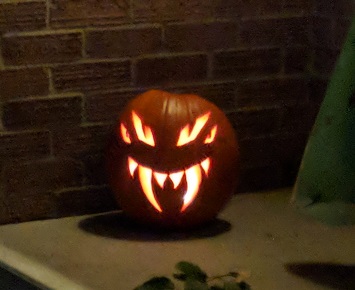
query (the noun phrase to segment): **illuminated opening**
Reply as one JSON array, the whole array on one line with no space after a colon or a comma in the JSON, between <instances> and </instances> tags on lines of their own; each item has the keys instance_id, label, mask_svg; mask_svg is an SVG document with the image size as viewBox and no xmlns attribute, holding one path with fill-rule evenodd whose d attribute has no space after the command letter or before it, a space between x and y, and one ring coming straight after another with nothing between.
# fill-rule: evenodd
<instances>
[{"instance_id":1,"label":"illuminated opening","mask_svg":"<svg viewBox=\"0 0 355 290\"><path fill-rule=\"evenodd\" d=\"M128 157L128 161L129 171L132 177L133 177L135 171L138 165L138 163L134 161L131 157Z\"/></svg>"},{"instance_id":2,"label":"illuminated opening","mask_svg":"<svg viewBox=\"0 0 355 290\"><path fill-rule=\"evenodd\" d=\"M177 142L177 146L182 146L189 143L194 140L195 140L198 135L208 120L210 115L210 112L207 113L197 118L195 122L191 131L190 133L190 128L189 124L184 127L180 132L180 134Z\"/></svg>"},{"instance_id":3,"label":"illuminated opening","mask_svg":"<svg viewBox=\"0 0 355 290\"><path fill-rule=\"evenodd\" d=\"M182 178L184 174L184 171L181 171L177 172L171 173L170 172L169 177L172 181L174 186L174 189L176 189L180 183Z\"/></svg>"},{"instance_id":4,"label":"illuminated opening","mask_svg":"<svg viewBox=\"0 0 355 290\"><path fill-rule=\"evenodd\" d=\"M132 112L132 119L133 123L138 139L143 142L149 145L154 147L155 145L155 143L152 131L150 127L148 126L143 126L142 122L138 115L133 111Z\"/></svg>"},{"instance_id":5,"label":"illuminated opening","mask_svg":"<svg viewBox=\"0 0 355 290\"><path fill-rule=\"evenodd\" d=\"M201 162L201 166L205 172L206 175L208 175L208 173L210 166L210 158L207 158Z\"/></svg>"},{"instance_id":6,"label":"illuminated opening","mask_svg":"<svg viewBox=\"0 0 355 290\"><path fill-rule=\"evenodd\" d=\"M139 177L142 188L148 200L153 206L157 211L162 212L162 210L155 197L153 192L151 180L152 180L152 170L149 168L143 166L139 166Z\"/></svg>"},{"instance_id":7,"label":"illuminated opening","mask_svg":"<svg viewBox=\"0 0 355 290\"><path fill-rule=\"evenodd\" d=\"M206 138L204 142L206 144L212 143L214 141L217 131L217 125L215 125L211 130L209 135Z\"/></svg>"},{"instance_id":8,"label":"illuminated opening","mask_svg":"<svg viewBox=\"0 0 355 290\"><path fill-rule=\"evenodd\" d=\"M132 158L128 156L128 166L130 174L133 179L135 171L138 171L138 178L143 192L150 203L158 212L163 212L155 196L152 183L153 176L162 189L168 176L172 180L175 190L180 184L184 177L185 179L187 188L183 196L183 204L180 212L185 211L193 202L198 194L203 177L202 174L202 169L207 175L211 166L210 158L205 158L202 162L195 164L184 170L169 173L157 172L150 168L142 165L137 162Z\"/></svg>"},{"instance_id":9,"label":"illuminated opening","mask_svg":"<svg viewBox=\"0 0 355 290\"><path fill-rule=\"evenodd\" d=\"M165 181L168 175L164 173L154 172L154 176L157 182L161 188L163 188Z\"/></svg>"},{"instance_id":10,"label":"illuminated opening","mask_svg":"<svg viewBox=\"0 0 355 290\"><path fill-rule=\"evenodd\" d=\"M131 144L131 141L130 136L126 128L123 123L121 123L120 128L121 136L124 142L128 144Z\"/></svg>"},{"instance_id":11,"label":"illuminated opening","mask_svg":"<svg viewBox=\"0 0 355 290\"><path fill-rule=\"evenodd\" d=\"M201 170L199 164L198 164L191 167L185 171L186 178L187 184L187 189L183 199L185 200L181 209L181 212L184 212L189 205L194 201L199 190L199 187L202 179Z\"/></svg>"}]
</instances>

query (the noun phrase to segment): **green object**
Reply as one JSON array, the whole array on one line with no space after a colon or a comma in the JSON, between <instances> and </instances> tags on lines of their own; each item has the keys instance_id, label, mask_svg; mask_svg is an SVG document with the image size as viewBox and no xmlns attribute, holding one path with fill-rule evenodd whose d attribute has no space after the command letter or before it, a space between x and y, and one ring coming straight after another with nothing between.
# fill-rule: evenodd
<instances>
[{"instance_id":1,"label":"green object","mask_svg":"<svg viewBox=\"0 0 355 290\"><path fill-rule=\"evenodd\" d=\"M303 210L320 220L334 225L355 224L355 17L354 17L346 40L327 88L325 97L317 117L305 151L294 189L293 200Z\"/></svg>"},{"instance_id":2,"label":"green object","mask_svg":"<svg viewBox=\"0 0 355 290\"><path fill-rule=\"evenodd\" d=\"M245 282L243 280L239 273L235 272L230 272L227 274L219 276L209 277L198 265L185 261L181 261L174 266L180 272L174 273L173 277L177 280L183 283L183 289L186 290L251 290L250 286ZM175 285L173 283L169 278L165 277L154 277L143 284L135 288L134 290L171 290L175 289ZM214 282L219 282L216 284L210 285Z\"/></svg>"}]
</instances>

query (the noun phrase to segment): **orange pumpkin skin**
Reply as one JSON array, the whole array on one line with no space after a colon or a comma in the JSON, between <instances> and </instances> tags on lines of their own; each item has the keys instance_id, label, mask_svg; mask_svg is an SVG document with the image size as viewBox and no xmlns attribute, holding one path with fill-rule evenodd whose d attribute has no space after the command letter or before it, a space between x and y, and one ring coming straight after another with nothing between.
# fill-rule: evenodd
<instances>
[{"instance_id":1,"label":"orange pumpkin skin","mask_svg":"<svg viewBox=\"0 0 355 290\"><path fill-rule=\"evenodd\" d=\"M110 185L119 205L126 214L140 223L167 228L190 228L206 222L214 218L231 197L237 181L239 152L234 130L221 110L211 103L197 95L175 94L157 90L152 90L138 96L129 103L120 116L114 134L107 151L107 169ZM187 134L189 138L177 145L183 134L181 130L188 125ZM152 190L143 189L145 172ZM174 173L183 177L175 184L171 177ZM205 116L203 127L196 125L196 119L202 120L201 116ZM165 176L160 186L156 175ZM138 125L133 122L134 117L142 122ZM139 137L139 131L146 133L144 138ZM129 169L128 160L132 160L133 164ZM199 181L194 181L194 177L200 177ZM194 173L188 177L190 171Z\"/></svg>"}]
</instances>

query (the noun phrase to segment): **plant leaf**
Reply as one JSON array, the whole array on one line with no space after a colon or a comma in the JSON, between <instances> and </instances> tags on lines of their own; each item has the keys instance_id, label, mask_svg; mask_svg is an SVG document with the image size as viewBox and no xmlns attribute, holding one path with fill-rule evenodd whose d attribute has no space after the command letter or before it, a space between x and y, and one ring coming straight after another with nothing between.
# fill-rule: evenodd
<instances>
[{"instance_id":1,"label":"plant leaf","mask_svg":"<svg viewBox=\"0 0 355 290\"><path fill-rule=\"evenodd\" d=\"M192 278L188 278L185 282L184 286L184 290L209 290L209 288L207 284L205 283Z\"/></svg>"},{"instance_id":2,"label":"plant leaf","mask_svg":"<svg viewBox=\"0 0 355 290\"><path fill-rule=\"evenodd\" d=\"M165 277L154 277L146 282L140 286L137 287L133 290L171 290L175 289L175 287L171 280L169 278Z\"/></svg>"},{"instance_id":3,"label":"plant leaf","mask_svg":"<svg viewBox=\"0 0 355 290\"><path fill-rule=\"evenodd\" d=\"M225 288L220 286L214 285L210 287L210 290L225 290Z\"/></svg>"},{"instance_id":4,"label":"plant leaf","mask_svg":"<svg viewBox=\"0 0 355 290\"><path fill-rule=\"evenodd\" d=\"M200 267L196 265L189 262L184 261L180 261L182 262L177 263L175 267L179 270L184 274L185 274L187 279L190 278L193 280L196 280L200 282L205 283L207 279L207 274L203 271L202 271Z\"/></svg>"},{"instance_id":5,"label":"plant leaf","mask_svg":"<svg viewBox=\"0 0 355 290\"><path fill-rule=\"evenodd\" d=\"M229 272L228 275L235 278L239 277L241 275L237 272Z\"/></svg>"},{"instance_id":6,"label":"plant leaf","mask_svg":"<svg viewBox=\"0 0 355 290\"><path fill-rule=\"evenodd\" d=\"M187 279L187 275L182 273L174 273L173 276L174 278L181 281L185 281Z\"/></svg>"},{"instance_id":7,"label":"plant leaf","mask_svg":"<svg viewBox=\"0 0 355 290\"><path fill-rule=\"evenodd\" d=\"M234 281L225 281L224 284L224 289L227 290L242 290L242 289L239 284L240 283L238 283Z\"/></svg>"},{"instance_id":8,"label":"plant leaf","mask_svg":"<svg viewBox=\"0 0 355 290\"><path fill-rule=\"evenodd\" d=\"M240 285L240 289L243 290L251 290L251 289L250 285L243 281L242 281L238 284Z\"/></svg>"}]
</instances>

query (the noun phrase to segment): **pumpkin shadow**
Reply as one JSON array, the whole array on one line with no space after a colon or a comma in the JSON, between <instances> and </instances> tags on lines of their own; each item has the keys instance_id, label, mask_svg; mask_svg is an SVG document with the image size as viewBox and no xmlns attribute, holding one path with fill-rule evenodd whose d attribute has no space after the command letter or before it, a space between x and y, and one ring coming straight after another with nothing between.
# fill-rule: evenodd
<instances>
[{"instance_id":1,"label":"pumpkin shadow","mask_svg":"<svg viewBox=\"0 0 355 290\"><path fill-rule=\"evenodd\" d=\"M355 264L349 265L338 264L332 263L290 263L285 265L288 272L312 281L318 284L340 290L344 290L355 289Z\"/></svg>"},{"instance_id":2,"label":"pumpkin shadow","mask_svg":"<svg viewBox=\"0 0 355 290\"><path fill-rule=\"evenodd\" d=\"M207 238L219 235L224 233L230 231L231 227L230 223L224 220L219 219L215 219L196 228L183 230L171 230L157 229L139 224L130 219L121 212L115 212L113 213L109 213L93 216L80 221L78 225L80 229L93 234L110 238L125 240L140 241L170 241L187 240Z\"/></svg>"}]
</instances>

